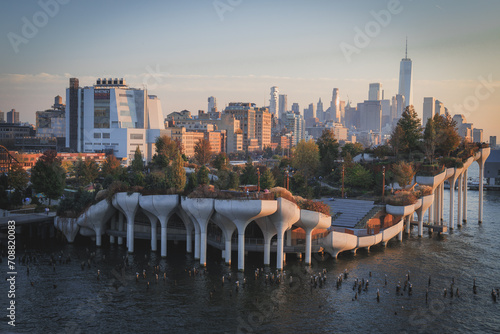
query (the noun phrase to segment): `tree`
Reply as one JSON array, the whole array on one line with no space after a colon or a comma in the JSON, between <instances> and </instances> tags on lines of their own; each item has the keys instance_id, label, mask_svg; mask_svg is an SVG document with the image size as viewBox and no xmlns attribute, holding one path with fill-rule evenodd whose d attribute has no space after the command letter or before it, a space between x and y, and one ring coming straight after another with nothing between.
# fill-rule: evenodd
<instances>
[{"instance_id":1,"label":"tree","mask_svg":"<svg viewBox=\"0 0 500 334\"><path fill-rule=\"evenodd\" d=\"M122 167L120 162L113 154L107 156L101 167L101 174L104 178L108 175L113 175L111 176L116 177L122 173Z\"/></svg>"},{"instance_id":2,"label":"tree","mask_svg":"<svg viewBox=\"0 0 500 334\"><path fill-rule=\"evenodd\" d=\"M229 182L228 189L238 190L240 182L240 178L237 172L230 172L229 177Z\"/></svg>"},{"instance_id":3,"label":"tree","mask_svg":"<svg viewBox=\"0 0 500 334\"><path fill-rule=\"evenodd\" d=\"M84 161L80 157L75 165L74 172L76 177L79 185L84 186L94 182L97 177L98 177L99 173L99 167L97 163L91 158L87 157Z\"/></svg>"},{"instance_id":4,"label":"tree","mask_svg":"<svg viewBox=\"0 0 500 334\"><path fill-rule=\"evenodd\" d=\"M186 183L186 173L184 167L184 161L180 152L178 150L173 159L172 163L167 169L167 176L168 174L167 181L169 186L174 189L178 191L184 190Z\"/></svg>"},{"instance_id":5,"label":"tree","mask_svg":"<svg viewBox=\"0 0 500 334\"><path fill-rule=\"evenodd\" d=\"M411 158L411 152L419 148L422 135L421 121L418 117L418 115L414 110L413 106L408 106L403 113L397 124L401 128L403 135L399 138L398 138L401 142L402 146L406 148L409 152Z\"/></svg>"},{"instance_id":6,"label":"tree","mask_svg":"<svg viewBox=\"0 0 500 334\"><path fill-rule=\"evenodd\" d=\"M195 153L194 156L195 160L198 164L202 166L207 164L210 162L212 154L211 152L210 143L208 140L204 139L200 139L195 145L194 149Z\"/></svg>"},{"instance_id":7,"label":"tree","mask_svg":"<svg viewBox=\"0 0 500 334\"><path fill-rule=\"evenodd\" d=\"M389 140L389 142L396 156L396 159L399 155L399 153L405 151L407 148L407 144L404 140L404 132L401 125L398 124L394 129Z\"/></svg>"},{"instance_id":8,"label":"tree","mask_svg":"<svg viewBox=\"0 0 500 334\"><path fill-rule=\"evenodd\" d=\"M260 188L263 189L270 189L274 187L276 183L276 181L273 175L273 174L269 168L265 168L267 169L262 173L260 180Z\"/></svg>"},{"instance_id":9,"label":"tree","mask_svg":"<svg viewBox=\"0 0 500 334\"><path fill-rule=\"evenodd\" d=\"M396 182L398 183L400 187L405 188L412 183L414 175L415 175L415 171L412 163L404 161L399 161L399 162L393 165L392 168Z\"/></svg>"},{"instance_id":10,"label":"tree","mask_svg":"<svg viewBox=\"0 0 500 334\"><path fill-rule=\"evenodd\" d=\"M389 145L379 145L373 149L373 152L374 156L380 159L383 159L388 156L391 155L392 151Z\"/></svg>"},{"instance_id":11,"label":"tree","mask_svg":"<svg viewBox=\"0 0 500 334\"><path fill-rule=\"evenodd\" d=\"M9 187L13 188L16 192L23 193L27 187L28 185L29 179L30 179L28 174L20 164L16 163L12 164L9 170L8 177L8 183Z\"/></svg>"},{"instance_id":12,"label":"tree","mask_svg":"<svg viewBox=\"0 0 500 334\"><path fill-rule=\"evenodd\" d=\"M331 171L333 165L338 158L339 154L339 144L335 138L333 130L329 129L325 129L320 137L317 141L319 151L320 165L321 175L328 175Z\"/></svg>"},{"instance_id":13,"label":"tree","mask_svg":"<svg viewBox=\"0 0 500 334\"><path fill-rule=\"evenodd\" d=\"M134 157L131 163L131 170L137 173L142 171L144 166L143 163L143 157L140 149L138 145L135 151L134 156Z\"/></svg>"},{"instance_id":14,"label":"tree","mask_svg":"<svg viewBox=\"0 0 500 334\"><path fill-rule=\"evenodd\" d=\"M436 150L443 156L449 156L451 152L455 150L460 144L461 138L458 133L456 125L456 121L454 121L449 113L447 113L443 116L436 114L433 119L436 130L436 139L437 145Z\"/></svg>"},{"instance_id":15,"label":"tree","mask_svg":"<svg viewBox=\"0 0 500 334\"><path fill-rule=\"evenodd\" d=\"M341 156L344 158L349 154L351 158L352 158L356 156L364 151L364 148L362 144L358 142L354 143L346 143L342 148Z\"/></svg>"},{"instance_id":16,"label":"tree","mask_svg":"<svg viewBox=\"0 0 500 334\"><path fill-rule=\"evenodd\" d=\"M293 167L297 169L304 176L306 180L306 185L308 179L318 170L319 166L319 152L318 145L312 140L307 141L303 140L297 144L293 157L292 162Z\"/></svg>"},{"instance_id":17,"label":"tree","mask_svg":"<svg viewBox=\"0 0 500 334\"><path fill-rule=\"evenodd\" d=\"M57 152L53 150L46 150L32 169L31 174L31 181L36 192L44 192L49 199L49 205L51 200L60 197L64 190L66 175L64 170L62 167L60 159L57 158Z\"/></svg>"},{"instance_id":18,"label":"tree","mask_svg":"<svg viewBox=\"0 0 500 334\"><path fill-rule=\"evenodd\" d=\"M197 184L200 185L208 185L210 182L209 176L209 172L208 168L204 165L198 170L197 175Z\"/></svg>"},{"instance_id":19,"label":"tree","mask_svg":"<svg viewBox=\"0 0 500 334\"><path fill-rule=\"evenodd\" d=\"M247 185L257 185L257 172L256 168L253 164L252 158L248 158L247 162L243 171L240 177L240 184Z\"/></svg>"},{"instance_id":20,"label":"tree","mask_svg":"<svg viewBox=\"0 0 500 334\"><path fill-rule=\"evenodd\" d=\"M216 155L213 161L213 167L220 171L229 169L230 164L229 163L229 159L226 154L227 153L221 152L220 153Z\"/></svg>"},{"instance_id":21,"label":"tree","mask_svg":"<svg viewBox=\"0 0 500 334\"><path fill-rule=\"evenodd\" d=\"M156 153L152 159L153 163L160 168L166 168L170 163L170 161L174 159L174 158L178 151L182 154L181 150L181 146L179 142L175 140L173 140L169 137L165 135L156 138L155 145Z\"/></svg>"},{"instance_id":22,"label":"tree","mask_svg":"<svg viewBox=\"0 0 500 334\"><path fill-rule=\"evenodd\" d=\"M356 163L352 165L349 169L346 169L345 174L345 181L346 185L354 188L369 189L372 187L374 181L372 173L366 169L361 165Z\"/></svg>"},{"instance_id":23,"label":"tree","mask_svg":"<svg viewBox=\"0 0 500 334\"><path fill-rule=\"evenodd\" d=\"M436 146L437 135L436 131L435 122L433 118L429 118L427 121L424 132L423 137L424 142L423 143L424 152L427 158L432 165L435 156Z\"/></svg>"}]
</instances>

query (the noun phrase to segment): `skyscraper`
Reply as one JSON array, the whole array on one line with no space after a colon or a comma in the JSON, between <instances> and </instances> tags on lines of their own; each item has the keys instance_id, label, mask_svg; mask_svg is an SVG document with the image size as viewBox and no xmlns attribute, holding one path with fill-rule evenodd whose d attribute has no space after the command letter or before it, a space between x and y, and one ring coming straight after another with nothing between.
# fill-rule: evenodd
<instances>
[{"instance_id":1,"label":"skyscraper","mask_svg":"<svg viewBox=\"0 0 500 334\"><path fill-rule=\"evenodd\" d=\"M338 88L334 88L333 90L331 103L330 104L330 119L336 122L340 122L341 121L340 110L340 103L339 90Z\"/></svg>"},{"instance_id":2,"label":"skyscraper","mask_svg":"<svg viewBox=\"0 0 500 334\"><path fill-rule=\"evenodd\" d=\"M279 96L279 104L278 109L280 119L283 113L286 113L288 108L287 103L287 95L283 94L282 94L280 95Z\"/></svg>"},{"instance_id":3,"label":"skyscraper","mask_svg":"<svg viewBox=\"0 0 500 334\"><path fill-rule=\"evenodd\" d=\"M213 112L217 112L217 105L216 98L212 96L211 95L208 99L208 109L207 111L208 113Z\"/></svg>"},{"instance_id":4,"label":"skyscraper","mask_svg":"<svg viewBox=\"0 0 500 334\"><path fill-rule=\"evenodd\" d=\"M412 80L412 61L407 56L407 42L406 44L405 58L402 59L400 63L399 87L399 94L404 96L405 100L404 103L404 107L406 107L413 104Z\"/></svg>"},{"instance_id":5,"label":"skyscraper","mask_svg":"<svg viewBox=\"0 0 500 334\"><path fill-rule=\"evenodd\" d=\"M316 117L320 120L318 121L323 121L324 116L323 101L322 103L321 98L319 98L319 100L317 104L316 115L313 117Z\"/></svg>"},{"instance_id":6,"label":"skyscraper","mask_svg":"<svg viewBox=\"0 0 500 334\"><path fill-rule=\"evenodd\" d=\"M373 100L371 101L377 100L381 100L382 98L382 92L381 87L382 89L382 84L380 83L370 83L369 86L369 93L368 100Z\"/></svg>"},{"instance_id":7,"label":"skyscraper","mask_svg":"<svg viewBox=\"0 0 500 334\"><path fill-rule=\"evenodd\" d=\"M15 109L10 110L12 111L7 112L7 123L20 123L19 114L19 112L16 112Z\"/></svg>"},{"instance_id":8,"label":"skyscraper","mask_svg":"<svg viewBox=\"0 0 500 334\"><path fill-rule=\"evenodd\" d=\"M425 127L429 118L433 118L435 113L435 109L436 101L434 97L424 97L423 108L423 114L422 125Z\"/></svg>"},{"instance_id":9,"label":"skyscraper","mask_svg":"<svg viewBox=\"0 0 500 334\"><path fill-rule=\"evenodd\" d=\"M279 90L277 86L273 86L272 88L271 86L271 91L270 95L271 95L270 101L269 112L277 118L279 118L278 111L278 102Z\"/></svg>"},{"instance_id":10,"label":"skyscraper","mask_svg":"<svg viewBox=\"0 0 500 334\"><path fill-rule=\"evenodd\" d=\"M292 112L296 114L300 114L299 104L297 103L293 103L291 108Z\"/></svg>"}]
</instances>

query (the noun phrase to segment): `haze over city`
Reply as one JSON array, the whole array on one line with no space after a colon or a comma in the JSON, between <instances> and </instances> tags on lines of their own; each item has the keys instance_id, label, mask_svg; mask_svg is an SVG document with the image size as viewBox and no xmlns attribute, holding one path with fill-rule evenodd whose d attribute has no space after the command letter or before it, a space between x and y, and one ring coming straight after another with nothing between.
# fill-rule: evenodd
<instances>
[{"instance_id":1,"label":"haze over city","mask_svg":"<svg viewBox=\"0 0 500 334\"><path fill-rule=\"evenodd\" d=\"M49 108L55 95L64 96L70 77L78 77L82 86L93 85L99 77L123 77L131 87L146 87L161 99L164 116L174 111L207 109L207 96L215 96L220 109L232 101L254 102L259 106L269 106L269 87L278 86L281 93L288 95L288 104L299 103L301 111L320 98L328 105L334 87L339 88L341 99L355 104L368 98L368 85L372 82L381 82L387 99L398 93L399 61L405 56L405 39L408 38L408 56L413 62L413 104L421 117L424 97L431 96L442 101L452 114L461 113L477 128L483 128L485 140L491 135L498 135L500 93L499 69L495 61L500 50L498 14L500 5L497 1L358 1L354 3L345 1L220 1L109 2L45 1L8 2L0 14L1 39L0 88L0 110L17 109L22 121L34 123L36 111ZM37 23L34 30L25 29L26 22ZM359 31L368 38L359 39Z\"/></svg>"}]
</instances>

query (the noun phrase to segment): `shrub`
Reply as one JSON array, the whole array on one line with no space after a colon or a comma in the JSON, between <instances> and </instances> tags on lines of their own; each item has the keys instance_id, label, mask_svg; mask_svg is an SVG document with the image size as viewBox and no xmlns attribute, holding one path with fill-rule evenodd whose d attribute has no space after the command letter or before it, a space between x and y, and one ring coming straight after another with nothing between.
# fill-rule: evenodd
<instances>
[{"instance_id":1,"label":"shrub","mask_svg":"<svg viewBox=\"0 0 500 334\"><path fill-rule=\"evenodd\" d=\"M460 158L450 157L445 157L441 159L441 164L445 166L447 168L462 168L464 164Z\"/></svg>"},{"instance_id":2,"label":"shrub","mask_svg":"<svg viewBox=\"0 0 500 334\"><path fill-rule=\"evenodd\" d=\"M329 206L323 202L319 201L315 201L307 199L302 199L297 201L298 206L302 209L307 210L318 212L322 213L326 215L331 215L330 210L330 206Z\"/></svg>"},{"instance_id":3,"label":"shrub","mask_svg":"<svg viewBox=\"0 0 500 334\"><path fill-rule=\"evenodd\" d=\"M282 187L273 187L275 188L271 188L270 191L273 195L274 194L275 199L282 197L296 204L297 203L294 197L291 192L286 189Z\"/></svg>"},{"instance_id":4,"label":"shrub","mask_svg":"<svg viewBox=\"0 0 500 334\"><path fill-rule=\"evenodd\" d=\"M418 185L418 186L416 189L416 190L415 194L417 198L422 198L420 197L431 195L432 193L432 187L424 185Z\"/></svg>"},{"instance_id":5,"label":"shrub","mask_svg":"<svg viewBox=\"0 0 500 334\"><path fill-rule=\"evenodd\" d=\"M391 196L386 197L385 200L386 204L392 205L395 206L402 206L411 205L416 203L417 199L413 192L409 191L400 191L395 194Z\"/></svg>"}]
</instances>

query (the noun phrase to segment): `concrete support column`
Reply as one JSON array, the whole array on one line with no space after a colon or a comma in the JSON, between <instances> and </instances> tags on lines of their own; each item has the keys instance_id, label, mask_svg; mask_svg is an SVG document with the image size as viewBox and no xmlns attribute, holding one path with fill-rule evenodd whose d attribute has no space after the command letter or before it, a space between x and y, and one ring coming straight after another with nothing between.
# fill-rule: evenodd
<instances>
[{"instance_id":1,"label":"concrete support column","mask_svg":"<svg viewBox=\"0 0 500 334\"><path fill-rule=\"evenodd\" d=\"M457 217L457 226L462 226L462 201L463 181L463 174L461 174L458 179L457 181L458 183L458 198Z\"/></svg>"},{"instance_id":2,"label":"concrete support column","mask_svg":"<svg viewBox=\"0 0 500 334\"><path fill-rule=\"evenodd\" d=\"M101 228L99 227L95 227L96 239L96 246L99 247L102 245L102 237Z\"/></svg>"},{"instance_id":3,"label":"concrete support column","mask_svg":"<svg viewBox=\"0 0 500 334\"><path fill-rule=\"evenodd\" d=\"M468 186L467 182L468 176L468 170L467 168L464 172L463 183L463 213L462 215L463 223L466 223L467 221L467 196Z\"/></svg>"},{"instance_id":4,"label":"concrete support column","mask_svg":"<svg viewBox=\"0 0 500 334\"><path fill-rule=\"evenodd\" d=\"M195 243L194 258L196 259L200 259L200 233L199 231L195 231Z\"/></svg>"},{"instance_id":5,"label":"concrete support column","mask_svg":"<svg viewBox=\"0 0 500 334\"><path fill-rule=\"evenodd\" d=\"M279 231L278 230L277 237L277 269L281 269L280 270L283 268L284 256L283 257L284 250L283 252L284 246L284 233Z\"/></svg>"},{"instance_id":6,"label":"concrete support column","mask_svg":"<svg viewBox=\"0 0 500 334\"><path fill-rule=\"evenodd\" d=\"M190 229L186 229L186 252L188 253L192 253L192 230Z\"/></svg>"},{"instance_id":7,"label":"concrete support column","mask_svg":"<svg viewBox=\"0 0 500 334\"><path fill-rule=\"evenodd\" d=\"M418 226L418 236L421 237L423 236L423 224L424 216L424 212L423 212L419 215L418 219L419 217Z\"/></svg>"},{"instance_id":8,"label":"concrete support column","mask_svg":"<svg viewBox=\"0 0 500 334\"><path fill-rule=\"evenodd\" d=\"M479 162L478 160L479 166L479 196L478 219L478 223L481 224L483 219L483 200L484 172L484 161L480 160Z\"/></svg>"},{"instance_id":9,"label":"concrete support column","mask_svg":"<svg viewBox=\"0 0 500 334\"><path fill-rule=\"evenodd\" d=\"M167 222L165 221L161 222L160 221L161 227L161 257L166 257L167 255Z\"/></svg>"},{"instance_id":10,"label":"concrete support column","mask_svg":"<svg viewBox=\"0 0 500 334\"><path fill-rule=\"evenodd\" d=\"M443 224L443 220L444 204L444 181L440 186L440 208L439 217L439 221L441 225Z\"/></svg>"},{"instance_id":11,"label":"concrete support column","mask_svg":"<svg viewBox=\"0 0 500 334\"><path fill-rule=\"evenodd\" d=\"M270 264L270 249L272 237L269 237L264 234L264 264L265 266L269 266Z\"/></svg>"},{"instance_id":12,"label":"concrete support column","mask_svg":"<svg viewBox=\"0 0 500 334\"><path fill-rule=\"evenodd\" d=\"M406 234L410 234L411 220L411 214L407 216L402 219L406 219L406 227L405 225L406 229L405 232Z\"/></svg>"},{"instance_id":13,"label":"concrete support column","mask_svg":"<svg viewBox=\"0 0 500 334\"><path fill-rule=\"evenodd\" d=\"M151 250L153 251L157 251L157 222L155 218L154 222L151 223Z\"/></svg>"},{"instance_id":14,"label":"concrete support column","mask_svg":"<svg viewBox=\"0 0 500 334\"><path fill-rule=\"evenodd\" d=\"M229 265L231 265L231 257L232 247L232 243L231 236L230 238L226 238L225 243L225 263Z\"/></svg>"},{"instance_id":15,"label":"concrete support column","mask_svg":"<svg viewBox=\"0 0 500 334\"><path fill-rule=\"evenodd\" d=\"M290 229L285 232L286 234L286 246L292 246L292 233L291 229Z\"/></svg>"},{"instance_id":16,"label":"concrete support column","mask_svg":"<svg viewBox=\"0 0 500 334\"><path fill-rule=\"evenodd\" d=\"M306 229L305 232L306 245L305 252L305 261L306 265L310 265L311 263L312 242L312 229Z\"/></svg>"},{"instance_id":17,"label":"concrete support column","mask_svg":"<svg viewBox=\"0 0 500 334\"><path fill-rule=\"evenodd\" d=\"M398 241L402 241L403 237L403 229L401 229L401 230L398 234Z\"/></svg>"},{"instance_id":18,"label":"concrete support column","mask_svg":"<svg viewBox=\"0 0 500 334\"><path fill-rule=\"evenodd\" d=\"M244 271L245 248L245 238L244 229L243 227L243 231L238 231L238 270L243 271Z\"/></svg>"},{"instance_id":19,"label":"concrete support column","mask_svg":"<svg viewBox=\"0 0 500 334\"><path fill-rule=\"evenodd\" d=\"M428 224L431 225L433 224L434 218L434 214L435 200L434 198L433 204L429 207L428 214Z\"/></svg>"},{"instance_id":20,"label":"concrete support column","mask_svg":"<svg viewBox=\"0 0 500 334\"><path fill-rule=\"evenodd\" d=\"M116 213L111 219L110 229L112 230L116 230L116 224L117 226L116 217ZM110 236L109 241L110 239L110 244L114 244L115 242L115 237L111 235Z\"/></svg>"},{"instance_id":21,"label":"concrete support column","mask_svg":"<svg viewBox=\"0 0 500 334\"><path fill-rule=\"evenodd\" d=\"M134 217L132 216L127 216L127 246L129 254L134 252Z\"/></svg>"},{"instance_id":22,"label":"concrete support column","mask_svg":"<svg viewBox=\"0 0 500 334\"><path fill-rule=\"evenodd\" d=\"M207 234L206 229L202 229L202 230L200 233L200 265L205 266L206 266L206 260L207 240Z\"/></svg>"},{"instance_id":23,"label":"concrete support column","mask_svg":"<svg viewBox=\"0 0 500 334\"><path fill-rule=\"evenodd\" d=\"M123 214L120 212L118 212L118 231L122 232L124 229ZM118 237L118 245L122 245L123 243L123 237Z\"/></svg>"}]
</instances>

